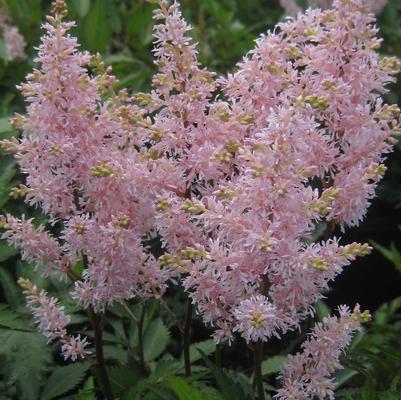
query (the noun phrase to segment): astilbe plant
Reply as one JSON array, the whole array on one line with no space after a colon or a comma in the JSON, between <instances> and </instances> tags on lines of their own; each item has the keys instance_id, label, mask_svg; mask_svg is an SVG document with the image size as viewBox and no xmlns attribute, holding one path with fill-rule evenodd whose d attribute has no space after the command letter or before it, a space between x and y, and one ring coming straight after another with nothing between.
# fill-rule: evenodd
<instances>
[{"instance_id":1,"label":"astilbe plant","mask_svg":"<svg viewBox=\"0 0 401 400\"><path fill-rule=\"evenodd\" d=\"M287 14L293 16L300 12L301 12L302 8L298 4L297 0L280 0L280 4ZM387 0L363 0L363 4L367 6L372 13L379 14L389 1ZM325 10L330 8L333 4L333 0L307 0L306 4L308 7L319 8Z\"/></svg>"},{"instance_id":2,"label":"astilbe plant","mask_svg":"<svg viewBox=\"0 0 401 400\"><path fill-rule=\"evenodd\" d=\"M18 28L11 23L10 17L5 9L0 5L0 32L4 41L6 56L7 61L21 60L26 58L25 49L26 43Z\"/></svg>"},{"instance_id":3,"label":"astilbe plant","mask_svg":"<svg viewBox=\"0 0 401 400\"><path fill-rule=\"evenodd\" d=\"M332 236L337 223L342 229L360 224L386 167L382 164L400 132L398 107L384 104L381 96L400 69L397 58L379 58L374 17L360 0L337 0L329 11L313 10L279 25L276 32L259 37L253 50L238 64L234 73L221 78L198 64L196 47L187 34L191 27L183 20L178 4L160 0L154 13L155 61L159 71L153 78L151 92L131 95L125 90L115 92L116 79L99 58L78 50L77 40L67 33L75 24L63 21L67 12L63 1L54 1L54 15L48 18L37 61L39 65L20 88L28 104L26 116L16 115L13 123L23 131L20 141L2 141L2 148L14 152L22 171L26 174L26 184L14 190L14 195L25 196L26 202L39 207L50 216L50 223L61 227L59 238L28 220L5 216L1 220L5 239L22 250L22 258L45 266L45 273L56 270L69 276L76 283L72 296L89 310L95 333L95 347L106 396L111 398L102 352L99 316L112 302L162 296L170 280L180 280L189 297L185 338L188 374L188 333L193 304L206 324L213 327L215 342L232 342L237 331L255 351L255 375L260 399L264 398L260 367L263 342L300 327L300 322L314 311L313 307L331 281L355 258L370 253L368 244L342 244ZM340 367L339 356L368 314L342 307L339 318L331 317L316 327L298 355L291 357L283 373L283 387L277 395L280 400L334 397L331 374ZM58 302L25 280L21 282L40 329L51 340L60 339L65 358L88 357L85 339L67 334L68 319ZM157 260L149 248L149 239L159 239L165 253ZM324 241L312 240L317 223L327 224ZM82 275L73 266L82 261Z\"/></svg>"}]
</instances>

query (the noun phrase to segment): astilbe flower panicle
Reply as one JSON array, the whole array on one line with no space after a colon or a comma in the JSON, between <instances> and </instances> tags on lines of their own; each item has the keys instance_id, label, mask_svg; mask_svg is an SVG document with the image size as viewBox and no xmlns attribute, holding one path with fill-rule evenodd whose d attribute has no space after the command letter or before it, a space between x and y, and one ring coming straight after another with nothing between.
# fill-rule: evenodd
<instances>
[{"instance_id":1,"label":"astilbe flower panicle","mask_svg":"<svg viewBox=\"0 0 401 400\"><path fill-rule=\"evenodd\" d=\"M59 242L46 231L44 226L35 227L33 224L33 219L27 220L23 217L19 219L7 214L7 216L0 216L0 228L4 230L2 238L7 240L9 244L17 248L21 249L21 256L23 260L33 263L36 267L43 266L46 274L50 271L54 269L65 272L67 266L75 261L63 256L62 248Z\"/></svg>"},{"instance_id":2,"label":"astilbe flower panicle","mask_svg":"<svg viewBox=\"0 0 401 400\"><path fill-rule=\"evenodd\" d=\"M31 222L7 216L1 220L8 242L24 249L24 258L65 272L70 276L74 265L81 260L84 266L82 276L75 276L74 299L99 312L111 303L138 296L142 299L162 296L170 280L180 281L204 322L213 327L215 342L231 341L237 331L246 341L260 344L300 326L301 320L314 313L313 307L331 281L356 257L368 255L372 248L365 244L341 244L330 229L338 224L344 229L361 223L385 169L384 162L400 132L399 107L387 105L380 98L399 71L401 63L395 58L380 58L375 50L380 46L373 16L361 0L335 0L333 10L311 10L279 25L276 31L261 36L233 73L220 77L199 65L196 46L188 34L190 27L183 18L178 3L160 0L154 13L155 61L158 68L150 93L129 94L127 90L116 91L116 79L100 58L78 50L77 40L67 33L75 24L63 21L66 13L64 1L56 0L53 15L48 18L37 61L39 65L20 88L28 103L27 116L16 116L13 122L23 130L21 141L2 141L1 147L14 153L26 177L26 185L12 191L16 195L24 195L29 204L41 207L50 217L50 225L60 223L61 233L57 239L42 228L34 229ZM328 332L337 329L344 341L333 343L331 358L336 360L338 348L344 348L355 318L343 308L339 324L327 319ZM330 396L330 367L324 367L320 392L305 383L302 391ZM327 224L326 240L313 240L316 224ZM147 244L152 240L160 241L163 254L157 259ZM80 339L67 343L79 349ZM317 328L316 335L324 335L325 328ZM287 382L299 379L292 374Z\"/></svg>"},{"instance_id":3,"label":"astilbe flower panicle","mask_svg":"<svg viewBox=\"0 0 401 400\"><path fill-rule=\"evenodd\" d=\"M80 335L72 336L68 334L66 328L71 319L64 311L64 307L60 305L58 300L53 297L49 297L45 290L40 290L27 279L20 278L18 282L23 289L27 299L27 305L32 311L36 323L40 332L47 337L49 343L58 339L61 344L61 351L65 360L70 359L74 361L80 358L85 358L90 352L85 349L88 344L86 339L80 337Z\"/></svg>"},{"instance_id":4,"label":"astilbe flower panicle","mask_svg":"<svg viewBox=\"0 0 401 400\"><path fill-rule=\"evenodd\" d=\"M280 5L285 11L288 15L292 16L296 15L303 10L298 4L297 0L280 0ZM376 14L379 14L389 1L387 0L363 0L363 4L372 12ZM319 8L325 10L331 8L333 5L333 0L308 0L306 4L309 7L315 8Z\"/></svg>"},{"instance_id":5,"label":"astilbe flower panicle","mask_svg":"<svg viewBox=\"0 0 401 400\"><path fill-rule=\"evenodd\" d=\"M337 370L342 369L340 362L340 358L346 348L350 343L354 332L362 329L361 324L367 322L370 318L370 314L366 311L362 313L357 305L351 313L348 307L342 306L339 309L339 317L325 317L322 323L317 323L305 342L303 343L301 352L289 357L288 361L284 368L281 379L284 387L280 389L275 397L278 400L308 400L313 398L322 399L330 398L334 399L334 390L335 384L331 376Z\"/></svg>"},{"instance_id":6,"label":"astilbe flower panicle","mask_svg":"<svg viewBox=\"0 0 401 400\"><path fill-rule=\"evenodd\" d=\"M25 49L26 43L24 38L21 34L18 28L11 24L10 17L5 9L0 6L0 32L3 37L5 46L7 61L13 61L22 60L26 58Z\"/></svg>"},{"instance_id":7,"label":"astilbe flower panicle","mask_svg":"<svg viewBox=\"0 0 401 400\"><path fill-rule=\"evenodd\" d=\"M359 1L335 1L335 9L326 11L312 10L279 26L280 30L260 37L255 48L238 64L236 72L217 81L230 102L223 107L222 121L238 121L242 127L235 138L226 138L224 157L219 157L230 169L208 181L197 179L191 181L192 200L186 200L170 195L160 200L161 234L175 264L181 265L184 276L183 283L205 321L216 327L215 340L231 339L232 331L240 331L248 341L250 337L243 327L250 316L242 312L244 301L273 307L277 316L272 324L261 325L266 331L258 337L264 340L298 326L300 320L308 315L328 285L354 257L369 254L369 246L352 244L352 252L335 239L307 244L317 222L326 221L329 225L354 226L362 220L385 169L382 163L392 148L400 131L398 107L383 104L379 96L399 70L399 62L392 58L380 59L375 50L379 44L373 17ZM204 255L190 261L180 258L180 251L187 246L202 248ZM268 293L260 293L263 280L269 281ZM224 123L219 124L219 137L226 132ZM182 223L190 221L192 225L169 224L168 219ZM197 125L200 139L206 129ZM318 188L312 188L311 182L319 182ZM216 99L217 106L224 105ZM267 312L266 321L271 320Z\"/></svg>"},{"instance_id":8,"label":"astilbe flower panicle","mask_svg":"<svg viewBox=\"0 0 401 400\"><path fill-rule=\"evenodd\" d=\"M85 267L82 276L76 278L73 296L85 306L101 310L109 303L139 295L145 298L163 293L168 278L177 271L161 266L147 248L147 239L153 235L156 194L170 180L167 165L158 169L152 169L152 159L148 157L143 131L150 131L151 122L133 102L126 91L115 92L116 79L100 58L78 50L77 40L68 33L75 23L63 21L67 11L63 1L56 1L54 9L55 14L48 17L37 60L39 67L30 74L20 89L28 103L27 116L17 115L13 120L14 126L21 128L23 133L20 141L2 141L2 148L13 152L26 178L26 187L13 189L13 194L24 194L26 203L39 207L50 216L50 230L55 223L61 222L61 234L57 240L43 228L35 229L32 222L7 216L2 225L5 230L3 237L13 245L23 248L23 258L46 266L46 270L58 269L71 276L70 271L79 260L84 260Z\"/></svg>"}]
</instances>

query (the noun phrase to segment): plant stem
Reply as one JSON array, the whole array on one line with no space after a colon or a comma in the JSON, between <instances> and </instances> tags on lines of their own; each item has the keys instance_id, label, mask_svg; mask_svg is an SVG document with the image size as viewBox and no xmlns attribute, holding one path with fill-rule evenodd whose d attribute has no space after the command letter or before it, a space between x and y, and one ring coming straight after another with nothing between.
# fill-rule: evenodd
<instances>
[{"instance_id":1,"label":"plant stem","mask_svg":"<svg viewBox=\"0 0 401 400\"><path fill-rule=\"evenodd\" d=\"M216 345L215 356L215 364L217 368L221 368L222 362L222 349L220 344L218 344Z\"/></svg>"},{"instance_id":2,"label":"plant stem","mask_svg":"<svg viewBox=\"0 0 401 400\"><path fill-rule=\"evenodd\" d=\"M188 378L191 374L191 370L190 351L190 340L191 326L192 320L193 306L190 298L188 298L187 303L186 317L185 321L183 337L184 351L185 374Z\"/></svg>"},{"instance_id":3,"label":"plant stem","mask_svg":"<svg viewBox=\"0 0 401 400\"><path fill-rule=\"evenodd\" d=\"M145 314L146 310L145 309L145 305L142 305L142 309L140 317L136 322L138 331L138 336L139 354L140 364L143 371L147 373L148 369L145 362L144 353L143 331L143 329Z\"/></svg>"},{"instance_id":4,"label":"plant stem","mask_svg":"<svg viewBox=\"0 0 401 400\"><path fill-rule=\"evenodd\" d=\"M265 396L262 377L262 368L261 370L263 351L263 342L259 340L259 341L255 343L254 356L254 377L259 400L265 400Z\"/></svg>"},{"instance_id":5,"label":"plant stem","mask_svg":"<svg viewBox=\"0 0 401 400\"><path fill-rule=\"evenodd\" d=\"M113 397L110 383L106 367L103 350L102 335L102 328L99 322L99 320L92 307L89 307L88 311L91 321L95 336L95 346L97 365L99 370L100 376L100 382L103 392L104 396L106 400L113 400Z\"/></svg>"},{"instance_id":6,"label":"plant stem","mask_svg":"<svg viewBox=\"0 0 401 400\"><path fill-rule=\"evenodd\" d=\"M127 313L133 320L136 324L138 323L138 319L132 311L125 302L126 301L121 301L120 303L123 307L124 309Z\"/></svg>"}]
</instances>

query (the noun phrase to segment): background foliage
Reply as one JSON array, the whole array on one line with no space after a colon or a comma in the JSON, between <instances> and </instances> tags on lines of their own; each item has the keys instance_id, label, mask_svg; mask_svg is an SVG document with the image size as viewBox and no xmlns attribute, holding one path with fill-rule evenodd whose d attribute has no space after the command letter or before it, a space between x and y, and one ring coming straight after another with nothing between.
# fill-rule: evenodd
<instances>
[{"instance_id":1,"label":"background foliage","mask_svg":"<svg viewBox=\"0 0 401 400\"><path fill-rule=\"evenodd\" d=\"M251 353L242 341L217 351L206 328L195 318L191 338L192 377L185 379L183 357L180 352L182 339L176 322L184 319L184 296L174 287L168 294L172 312L153 301L144 307L134 302L124 307L116 306L108 311L104 324L105 353L114 394L120 399L215 400L244 400L253 399ZM355 338L346 361L346 368L336 377L338 399L373 399L398 400L401 387L401 314L401 243L399 230L401 199L401 145L397 150L388 161L389 170L365 223L350 232L343 241L371 241L377 250L370 258L356 263L350 268L328 294L327 303L318 303L316 319L322 319L335 305L345 302L351 305L357 301L375 311L373 321L366 330ZM38 271L20 261L17 252L0 240L0 380L0 399L42 400L63 399L91 400L97 398L95 382L98 378L96 368L88 362L68 364L58 357L58 348L46 344L46 340L35 329L16 281L20 276L29 278L39 287L58 294L72 317L72 327L90 338L94 333L89 330L88 316L67 297L68 283L60 282L55 275L45 281ZM84 48L93 53L99 51L121 81L120 86L142 91L148 87L153 70L151 51L152 47L152 5L144 0L69 0L70 17L78 22L75 32ZM235 64L253 45L253 41L258 34L274 27L284 16L277 0L181 0L185 17L193 24L193 35L199 43L200 59L213 70L223 73L235 69ZM16 87L34 66L35 46L39 44L40 28L49 6L49 1L33 0L0 0L0 4L7 7L12 18L27 41L26 61L6 62L4 43L0 38L0 138L8 138L18 134L11 129L7 119L15 112L23 112L24 105ZM45 221L45 217L9 196L10 189L23 180L10 156L0 155L0 213L35 215L38 220ZM273 396L277 383L277 375L288 353L297 350L312 321L306 321L301 338L289 336L280 344L272 341L266 352L263 367L266 391ZM401 55L401 1L391 0L380 15L378 23L384 40L382 50L384 54ZM138 363L138 321L144 315L144 354L147 367L144 371ZM387 95L389 101L401 103L399 82Z\"/></svg>"}]
</instances>

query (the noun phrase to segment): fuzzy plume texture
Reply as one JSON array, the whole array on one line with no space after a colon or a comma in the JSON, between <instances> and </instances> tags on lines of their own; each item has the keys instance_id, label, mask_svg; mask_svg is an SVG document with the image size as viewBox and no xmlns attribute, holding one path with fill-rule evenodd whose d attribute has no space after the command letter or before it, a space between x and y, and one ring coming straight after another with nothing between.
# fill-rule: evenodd
<instances>
[{"instance_id":1,"label":"fuzzy plume texture","mask_svg":"<svg viewBox=\"0 0 401 400\"><path fill-rule=\"evenodd\" d=\"M63 21L62 16L49 17L36 61L40 67L27 77L27 81L20 88L28 103L27 116L16 116L14 122L24 130L20 143L10 142L21 169L27 177L23 195L29 204L41 207L51 218L51 224L62 221L64 227L59 238L54 238L42 228L35 229L30 221L18 220L9 216L4 225L6 232L4 236L12 244L22 248L24 258L43 264L49 269L57 269L67 273L80 259L85 265L83 276L76 280L73 296L85 305L100 309L107 303L131 297L139 293L145 297L163 292L166 278L170 275L167 268L161 269L160 264L147 250L143 238L152 234L152 222L157 185L147 184L153 179L163 182L163 177L155 177L148 165L147 155L142 153L143 143L132 135L135 130L139 132L151 123L133 103L124 90L116 94L113 88L115 80L98 57L79 51L76 39L67 33L75 24ZM97 72L93 75L89 74L88 67Z\"/></svg>"},{"instance_id":2,"label":"fuzzy plume texture","mask_svg":"<svg viewBox=\"0 0 401 400\"><path fill-rule=\"evenodd\" d=\"M361 313L358 305L352 312L344 305L339 308L339 317L326 317L323 322L316 325L302 346L302 352L290 357L284 368L281 379L284 386L280 389L275 397L278 400L306 400L314 398L321 399L334 399L334 388L335 384L331 376L336 370L342 369L339 359L342 354L351 341L353 333L361 329L361 323L366 322L370 317L367 312Z\"/></svg>"},{"instance_id":3,"label":"fuzzy plume texture","mask_svg":"<svg viewBox=\"0 0 401 400\"><path fill-rule=\"evenodd\" d=\"M156 53L163 66L147 109L152 112L160 102L165 105L156 118L163 118L164 134L159 137L154 149L163 148L176 172L181 168L184 187L168 189L157 203L159 231L166 248L162 263L177 268L183 275L183 284L205 321L215 327L215 341L232 340L232 332L239 331L248 341L257 338L264 340L297 327L301 319L308 315L328 284L355 258L370 253L370 246L358 244L341 245L336 238L310 242L316 223L326 220L329 236L331 225L356 226L363 218L385 169L383 162L399 135L399 111L397 107L384 104L380 97L399 70L399 61L394 58L379 58L376 49L380 46L373 17L360 1L335 1L333 11L310 10L294 19L280 25L278 31L259 37L255 47L238 65L235 73L217 79L217 84L228 100L213 99L201 88L194 87L199 68L190 39L183 36L185 22L178 23L177 4L156 13L156 19L164 18L164 41L159 41ZM180 66L181 60L188 60L193 65ZM177 71L194 71L182 76ZM318 188L312 187L311 182L319 182Z\"/></svg>"},{"instance_id":4,"label":"fuzzy plume texture","mask_svg":"<svg viewBox=\"0 0 401 400\"><path fill-rule=\"evenodd\" d=\"M285 11L287 15L294 16L303 10L298 4L296 0L280 0L280 5ZM378 15L386 5L389 0L363 0L363 4L372 12ZM333 6L333 0L308 0L307 3L308 7L317 8L324 10L328 9Z\"/></svg>"},{"instance_id":5,"label":"fuzzy plume texture","mask_svg":"<svg viewBox=\"0 0 401 400\"><path fill-rule=\"evenodd\" d=\"M360 224L386 168L382 165L400 133L399 108L384 103L380 96L401 68L398 59L389 57L380 58L376 51L380 45L373 17L361 0L336 0L331 10L309 10L257 39L255 48L239 62L234 73L220 77L199 65L196 47L187 32L191 29L182 17L178 3L160 0L154 13L155 61L159 71L153 76L151 93L130 94L114 90L116 80L98 57L79 51L76 39L67 33L75 24L63 21L63 10L48 18L38 57L39 68L31 73L20 89L28 104L26 117L17 115L13 122L23 130L21 141L2 141L2 148L15 153L27 184L13 192L23 194L28 203L39 207L50 216L49 229L61 221L61 235L57 237L25 220L7 216L0 220L7 241L23 250L24 258L51 269L62 270L76 281L72 296L86 307L102 310L107 304L137 296L142 299L162 296L170 280L180 281L206 324L214 328L214 341L231 341L236 331L249 342L266 341L298 327L301 320L313 312L313 306L327 286L356 257L370 254L370 246L356 243L342 245L331 233L337 223L344 229ZM317 224L327 224L326 240L314 239L313 234ZM157 259L149 248L152 241L159 241L163 254ZM83 265L82 275L75 275L74 266L80 261Z\"/></svg>"},{"instance_id":6,"label":"fuzzy plume texture","mask_svg":"<svg viewBox=\"0 0 401 400\"><path fill-rule=\"evenodd\" d=\"M19 31L17 27L11 24L9 16L5 10L0 8L0 31L1 32L4 40L7 60L8 61L22 60L26 58L25 49L26 43L24 38Z\"/></svg>"},{"instance_id":7,"label":"fuzzy plume texture","mask_svg":"<svg viewBox=\"0 0 401 400\"><path fill-rule=\"evenodd\" d=\"M49 342L59 340L61 344L61 352L65 360L70 359L75 362L78 358L84 358L90 353L85 349L88 344L85 338L81 338L80 335L74 336L67 334L66 326L70 323L70 317L64 313L64 307L60 305L58 300L53 297L49 297L45 290L40 290L28 280L20 278L18 282L23 289L27 299L27 305L32 311L35 321L38 326L38 330L46 336Z\"/></svg>"}]
</instances>

